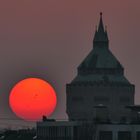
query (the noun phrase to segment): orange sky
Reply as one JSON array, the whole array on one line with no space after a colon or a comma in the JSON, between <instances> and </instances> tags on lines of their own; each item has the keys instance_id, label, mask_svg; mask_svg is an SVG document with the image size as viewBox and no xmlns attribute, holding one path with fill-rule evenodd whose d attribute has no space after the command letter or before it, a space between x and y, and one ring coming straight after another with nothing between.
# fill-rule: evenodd
<instances>
[{"instance_id":1,"label":"orange sky","mask_svg":"<svg viewBox=\"0 0 140 140\"><path fill-rule=\"evenodd\" d=\"M140 103L140 78L139 74L140 68L139 62L140 56L139 54L140 50L140 2L139 0L108 0L104 1L98 0L5 0L0 2L0 66L1 64L0 81L1 88L0 92L1 96L0 101L0 117L11 116L9 117L14 117L14 116L8 107L8 97L11 87L18 81L24 78L32 76L43 77L53 84L58 94L58 105L56 110L52 117L59 118L66 118L65 109L65 84L71 81L76 74L76 69L77 67L92 48L92 41L96 25L98 24L100 11L102 11L104 22L108 30L110 42L110 48L125 68L125 74L129 80L136 85L136 103Z\"/></svg>"}]
</instances>

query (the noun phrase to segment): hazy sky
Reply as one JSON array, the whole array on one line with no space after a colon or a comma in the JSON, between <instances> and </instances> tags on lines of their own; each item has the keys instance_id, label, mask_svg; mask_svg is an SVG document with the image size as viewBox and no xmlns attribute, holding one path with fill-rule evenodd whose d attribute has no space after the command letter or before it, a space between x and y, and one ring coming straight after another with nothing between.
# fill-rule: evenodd
<instances>
[{"instance_id":1,"label":"hazy sky","mask_svg":"<svg viewBox=\"0 0 140 140\"><path fill-rule=\"evenodd\" d=\"M14 114L10 110L8 106L8 98L10 90L15 83L24 78L31 77L39 77L47 80L52 83L57 92L58 100L58 104L56 110L52 116L52 117L62 119L67 117L65 113L65 85L71 81L77 73L76 69L77 67L89 52L92 48L92 42L95 30L95 26L99 23L99 14L102 10L104 22L107 26L110 42L110 48L115 56L118 58L125 69L125 74L131 83L136 84L136 103L140 105L140 66L139 62L140 56L140 0L61 0L1 0L0 3L0 88L0 117L14 117Z\"/></svg>"}]
</instances>

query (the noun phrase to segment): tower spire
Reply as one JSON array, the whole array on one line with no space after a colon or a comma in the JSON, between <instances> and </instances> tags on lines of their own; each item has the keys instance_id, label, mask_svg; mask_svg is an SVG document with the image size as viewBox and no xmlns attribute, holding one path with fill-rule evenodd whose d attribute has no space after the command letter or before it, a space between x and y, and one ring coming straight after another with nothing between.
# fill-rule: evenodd
<instances>
[{"instance_id":1,"label":"tower spire","mask_svg":"<svg viewBox=\"0 0 140 140\"><path fill-rule=\"evenodd\" d=\"M103 15L101 11L100 14L100 20L98 30L98 32L104 32L104 26L102 16Z\"/></svg>"},{"instance_id":2,"label":"tower spire","mask_svg":"<svg viewBox=\"0 0 140 140\"><path fill-rule=\"evenodd\" d=\"M108 37L107 32L104 28L103 20L102 16L103 14L104 13L100 12L100 19L98 28L96 32L95 31L94 41L93 39L95 47L97 43L99 47L99 44L103 45L103 43L106 43L108 46Z\"/></svg>"}]
</instances>

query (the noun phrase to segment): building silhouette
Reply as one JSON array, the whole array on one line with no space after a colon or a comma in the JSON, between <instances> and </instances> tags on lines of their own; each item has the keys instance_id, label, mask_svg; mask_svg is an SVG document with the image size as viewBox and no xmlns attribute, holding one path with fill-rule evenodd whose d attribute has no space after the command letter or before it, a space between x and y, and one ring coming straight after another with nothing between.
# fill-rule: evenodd
<instances>
[{"instance_id":1,"label":"building silhouette","mask_svg":"<svg viewBox=\"0 0 140 140\"><path fill-rule=\"evenodd\" d=\"M6 129L8 130L1 131L0 134L0 140L36 140L37 139L36 134L36 130L34 129L24 129L14 130Z\"/></svg>"},{"instance_id":2,"label":"building silhouette","mask_svg":"<svg viewBox=\"0 0 140 140\"><path fill-rule=\"evenodd\" d=\"M78 67L78 71L76 76L70 83L66 85L66 112L68 115L69 121L51 121L47 119L42 122L37 122L37 136L38 140L87 140L140 140L140 116L139 114L140 110L140 106L134 104L134 100L135 86L128 81L124 74L124 69L122 65L112 53L109 48L109 41L107 31L104 27L102 17L102 13L100 13L100 20L98 28L95 32L95 35L93 41L93 48L89 54L82 62Z\"/></svg>"},{"instance_id":3,"label":"building silhouette","mask_svg":"<svg viewBox=\"0 0 140 140\"><path fill-rule=\"evenodd\" d=\"M91 120L96 117L96 113L97 107L95 109L95 106L102 105L106 106L106 110L108 113L108 118L115 121L116 120L120 120L120 118L129 116L129 111L125 107L125 106L130 105L134 105L134 85L129 82L124 75L124 69L122 65L121 64L112 53L109 48L109 42L107 33L106 28L104 31L104 27L102 17L102 12L100 15L100 20L98 28L95 32L95 35L93 41L93 48L89 54L82 62L78 67L78 74L70 84L67 84L67 113L69 117L70 120Z\"/></svg>"}]
</instances>

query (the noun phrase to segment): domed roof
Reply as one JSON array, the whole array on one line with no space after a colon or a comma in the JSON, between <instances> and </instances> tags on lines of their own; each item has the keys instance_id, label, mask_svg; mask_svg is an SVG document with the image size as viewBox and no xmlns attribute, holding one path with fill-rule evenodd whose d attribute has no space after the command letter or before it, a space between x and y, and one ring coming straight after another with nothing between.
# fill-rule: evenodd
<instances>
[{"instance_id":1,"label":"domed roof","mask_svg":"<svg viewBox=\"0 0 140 140\"><path fill-rule=\"evenodd\" d=\"M78 69L78 74L74 80L73 79L72 83L79 82L96 82L96 83L100 82L104 82L109 83L109 82L114 83L129 84L129 81L125 78L124 73L124 69L123 67L117 59L112 53L109 48L109 42L108 38L107 31L104 30L104 27L102 17L102 12L100 15L100 20L98 28L99 29L95 31L95 35L93 41L93 48L89 54L82 62L79 66Z\"/></svg>"}]
</instances>

